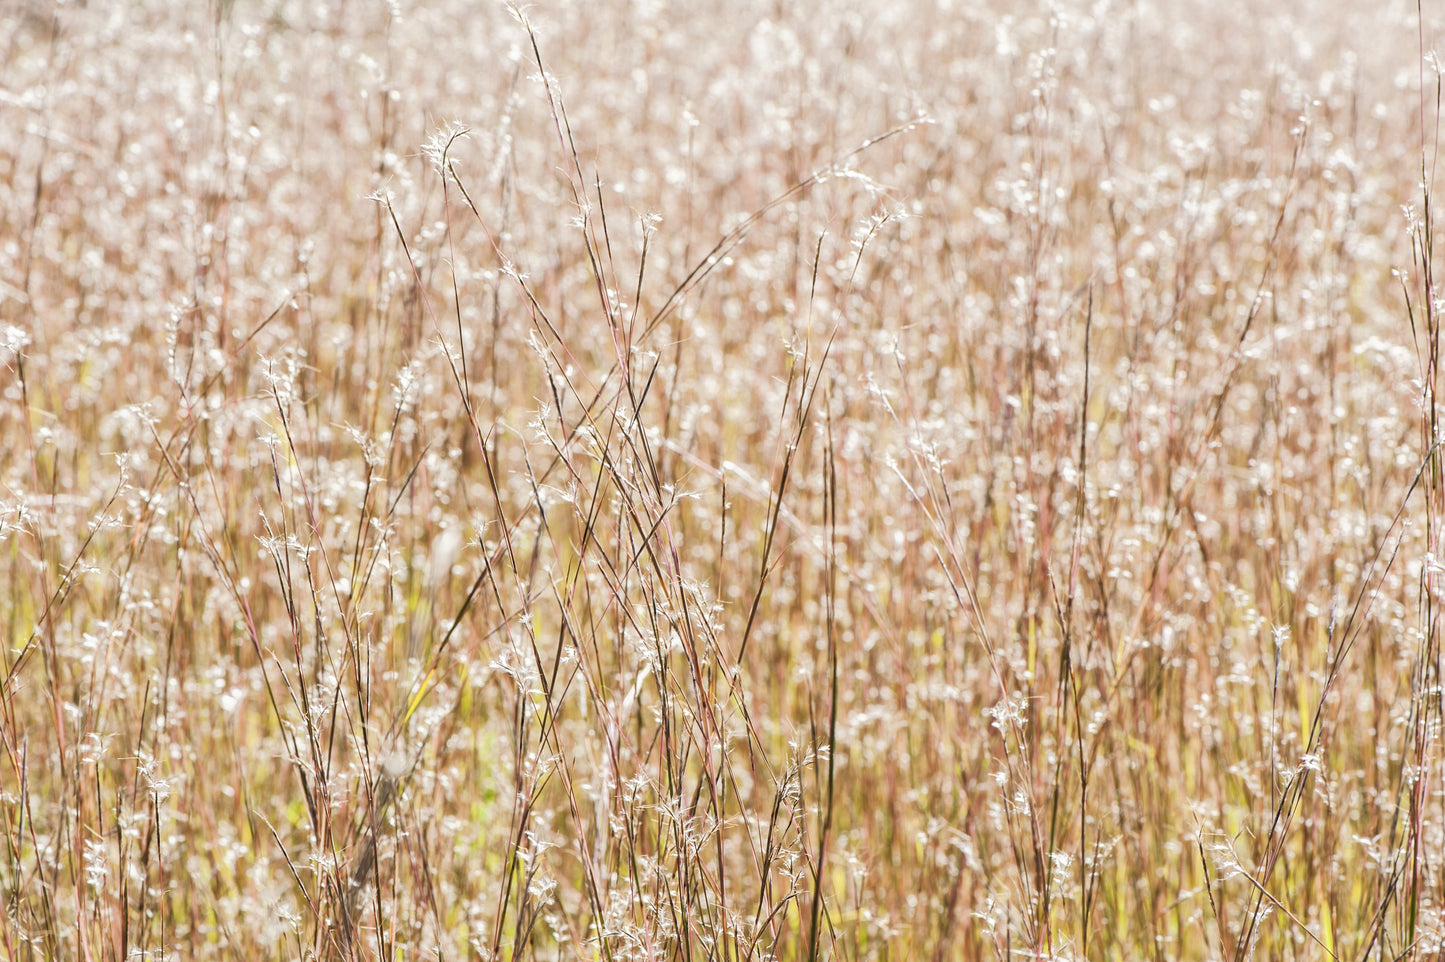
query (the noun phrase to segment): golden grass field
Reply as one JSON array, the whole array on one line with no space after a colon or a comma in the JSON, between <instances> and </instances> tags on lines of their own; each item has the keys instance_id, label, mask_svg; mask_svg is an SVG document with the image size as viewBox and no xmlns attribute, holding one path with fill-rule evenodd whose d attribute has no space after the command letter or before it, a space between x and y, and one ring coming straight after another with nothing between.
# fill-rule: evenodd
<instances>
[{"instance_id":1,"label":"golden grass field","mask_svg":"<svg viewBox=\"0 0 1445 962\"><path fill-rule=\"evenodd\" d=\"M1440 295L1431 273L1441 84L1432 50L1445 15L1439 2L863 0L560 3L345 0L0 0L0 956L8 960L1139 960L1427 960L1445 953L1445 494Z\"/></svg>"}]
</instances>

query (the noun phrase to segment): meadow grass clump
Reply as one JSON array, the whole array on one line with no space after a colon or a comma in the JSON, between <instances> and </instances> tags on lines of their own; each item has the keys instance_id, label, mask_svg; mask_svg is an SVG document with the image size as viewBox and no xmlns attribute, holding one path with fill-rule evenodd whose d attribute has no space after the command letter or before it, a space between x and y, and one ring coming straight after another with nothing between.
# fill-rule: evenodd
<instances>
[{"instance_id":1,"label":"meadow grass clump","mask_svg":"<svg viewBox=\"0 0 1445 962\"><path fill-rule=\"evenodd\" d=\"M5 958L958 959L1430 959L1445 946L1441 726L1442 475L1439 304L1433 273L1439 15L1420 6L1330 4L1305 19L1263 3L811 4L374 4L225 0L208 5L11 3L0 16L0 594L0 951Z\"/></svg>"}]
</instances>

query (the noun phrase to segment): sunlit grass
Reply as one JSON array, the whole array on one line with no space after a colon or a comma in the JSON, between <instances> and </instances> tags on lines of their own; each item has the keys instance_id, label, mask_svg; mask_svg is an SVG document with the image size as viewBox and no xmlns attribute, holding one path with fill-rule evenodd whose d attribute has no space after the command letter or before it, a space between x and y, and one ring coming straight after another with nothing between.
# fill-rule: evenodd
<instances>
[{"instance_id":1,"label":"sunlit grass","mask_svg":"<svg viewBox=\"0 0 1445 962\"><path fill-rule=\"evenodd\" d=\"M1432 959L1445 943L1441 762L1439 319L1432 273L1438 10L1340 3L1300 18L1261 3L735 4L331 5L234 0L201 6L15 2L0 16L0 626L0 952L5 958L1170 959Z\"/></svg>"}]
</instances>

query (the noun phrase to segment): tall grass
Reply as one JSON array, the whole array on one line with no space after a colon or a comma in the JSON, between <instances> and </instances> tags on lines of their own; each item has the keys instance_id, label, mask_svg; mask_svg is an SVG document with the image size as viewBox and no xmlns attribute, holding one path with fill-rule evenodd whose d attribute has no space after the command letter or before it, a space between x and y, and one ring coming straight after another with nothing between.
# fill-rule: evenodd
<instances>
[{"instance_id":1,"label":"tall grass","mask_svg":"<svg viewBox=\"0 0 1445 962\"><path fill-rule=\"evenodd\" d=\"M1434 277L1438 9L1336 2L1297 18L1263 2L657 4L325 3L11 3L0 12L0 201L0 952L6 959L1423 959L1445 952L1442 649L1441 297Z\"/></svg>"}]
</instances>

